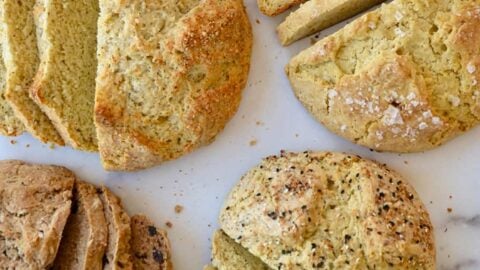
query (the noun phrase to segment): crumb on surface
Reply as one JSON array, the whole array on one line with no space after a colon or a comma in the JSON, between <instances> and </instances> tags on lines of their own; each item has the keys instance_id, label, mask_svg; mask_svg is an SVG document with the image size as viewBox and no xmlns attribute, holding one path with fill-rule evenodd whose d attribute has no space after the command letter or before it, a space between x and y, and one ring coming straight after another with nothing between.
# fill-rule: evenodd
<instances>
[{"instance_id":1,"label":"crumb on surface","mask_svg":"<svg viewBox=\"0 0 480 270\"><path fill-rule=\"evenodd\" d=\"M13 145L14 145L18 142L16 140L12 140L9 142Z\"/></svg>"},{"instance_id":2,"label":"crumb on surface","mask_svg":"<svg viewBox=\"0 0 480 270\"><path fill-rule=\"evenodd\" d=\"M168 228L172 228L173 226L173 224L169 221L168 220L165 224Z\"/></svg>"},{"instance_id":3,"label":"crumb on surface","mask_svg":"<svg viewBox=\"0 0 480 270\"><path fill-rule=\"evenodd\" d=\"M454 210L451 208L447 208L447 212L450 213Z\"/></svg>"},{"instance_id":4,"label":"crumb on surface","mask_svg":"<svg viewBox=\"0 0 480 270\"><path fill-rule=\"evenodd\" d=\"M256 19L256 23L259 24L261 23L259 19Z\"/></svg>"},{"instance_id":5,"label":"crumb on surface","mask_svg":"<svg viewBox=\"0 0 480 270\"><path fill-rule=\"evenodd\" d=\"M176 205L174 209L175 211L175 213L179 214L183 211L184 207L180 205Z\"/></svg>"},{"instance_id":6,"label":"crumb on surface","mask_svg":"<svg viewBox=\"0 0 480 270\"><path fill-rule=\"evenodd\" d=\"M249 143L250 146L254 146L257 145L257 140L253 139L255 140L251 140Z\"/></svg>"}]
</instances>

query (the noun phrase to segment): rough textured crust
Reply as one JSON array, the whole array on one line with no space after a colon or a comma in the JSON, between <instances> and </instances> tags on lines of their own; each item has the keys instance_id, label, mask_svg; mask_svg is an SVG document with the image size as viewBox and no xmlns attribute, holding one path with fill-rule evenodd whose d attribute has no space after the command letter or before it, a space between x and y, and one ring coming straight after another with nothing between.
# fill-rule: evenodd
<instances>
[{"instance_id":1,"label":"rough textured crust","mask_svg":"<svg viewBox=\"0 0 480 270\"><path fill-rule=\"evenodd\" d=\"M110 190L105 187L103 187L99 190L101 199L103 204L105 216L108 227L108 242L104 260L104 270L131 270L133 267L130 252L131 254L130 244L131 236L130 219L123 207L119 198L114 195Z\"/></svg>"},{"instance_id":2,"label":"rough textured crust","mask_svg":"<svg viewBox=\"0 0 480 270\"><path fill-rule=\"evenodd\" d=\"M171 249L169 240L165 231L155 227L154 223L145 216L143 215L136 215L131 218L131 227L132 235L131 244L133 265L133 269L140 270L172 270L173 268L171 260Z\"/></svg>"},{"instance_id":3,"label":"rough textured crust","mask_svg":"<svg viewBox=\"0 0 480 270\"><path fill-rule=\"evenodd\" d=\"M88 151L97 151L97 140L93 118L95 87L95 80L97 64L96 57L98 9L98 0L79 1L75 0L36 0L36 5L34 9L34 16L37 33L37 45L40 52L40 65L29 91L31 97L36 103L48 116L66 143L77 149Z\"/></svg>"},{"instance_id":4,"label":"rough textured crust","mask_svg":"<svg viewBox=\"0 0 480 270\"><path fill-rule=\"evenodd\" d=\"M480 1L412 0L397 0L363 16L335 34L320 41L291 60L286 70L298 98L317 119L334 132L354 142L381 151L408 152L422 151L436 147L477 125L480 118L480 49L477 45L480 41Z\"/></svg>"},{"instance_id":5,"label":"rough textured crust","mask_svg":"<svg viewBox=\"0 0 480 270\"><path fill-rule=\"evenodd\" d=\"M270 16L275 16L280 14L292 7L293 7L306 1L308 0L257 0L257 3L260 10L263 14Z\"/></svg>"},{"instance_id":6,"label":"rough textured crust","mask_svg":"<svg viewBox=\"0 0 480 270\"><path fill-rule=\"evenodd\" d=\"M220 215L220 224L224 232L274 269L309 269L313 268L342 269L435 269L435 251L433 229L428 213L414 189L396 173L377 163L346 154L305 152L301 153L283 153L279 156L270 156L246 174L231 192Z\"/></svg>"},{"instance_id":7,"label":"rough textured crust","mask_svg":"<svg viewBox=\"0 0 480 270\"><path fill-rule=\"evenodd\" d=\"M271 269L266 265L258 258L249 253L248 251L228 236L223 232L224 231L219 230L214 233L212 244L212 268L220 270L266 270Z\"/></svg>"},{"instance_id":8,"label":"rough textured crust","mask_svg":"<svg viewBox=\"0 0 480 270\"><path fill-rule=\"evenodd\" d=\"M251 27L241 0L169 1L112 1L100 0L100 7L98 57L99 63L95 109L95 120L103 166L108 170L135 170L150 167L167 160L176 158L211 142L237 110L248 75L252 44Z\"/></svg>"},{"instance_id":9,"label":"rough textured crust","mask_svg":"<svg viewBox=\"0 0 480 270\"><path fill-rule=\"evenodd\" d=\"M289 14L285 21L280 24L277 29L278 35L283 46L289 45L294 42L309 35L325 29L348 18L353 16L371 7L384 1L385 0L311 0L301 5L299 9Z\"/></svg>"},{"instance_id":10,"label":"rough textured crust","mask_svg":"<svg viewBox=\"0 0 480 270\"><path fill-rule=\"evenodd\" d=\"M2 52L6 59L4 62L6 71L5 80L5 96L18 119L22 122L29 133L44 143L48 142L63 145L64 143L62 139L49 119L30 98L28 91L39 64L38 51L36 42L34 18L32 13L34 8L35 0L5 0L0 2L0 20L4 28L1 36Z\"/></svg>"},{"instance_id":11,"label":"rough textured crust","mask_svg":"<svg viewBox=\"0 0 480 270\"><path fill-rule=\"evenodd\" d=\"M70 212L72 193L75 177L72 172L62 167L41 165L32 165L19 161L0 161L0 266L5 269L46 269L53 263L60 241L61 235Z\"/></svg>"},{"instance_id":12,"label":"rough textured crust","mask_svg":"<svg viewBox=\"0 0 480 270\"><path fill-rule=\"evenodd\" d=\"M0 53L0 134L7 136L15 136L19 135L23 133L25 128L19 119L15 116L13 111L11 107L8 103L5 98L6 80L6 70L3 57L3 54ZM3 31L3 27L0 23L0 35L4 35ZM0 41L0 51L3 51L3 45Z\"/></svg>"},{"instance_id":13,"label":"rough textured crust","mask_svg":"<svg viewBox=\"0 0 480 270\"><path fill-rule=\"evenodd\" d=\"M96 187L88 183L77 181L75 185L73 197L72 212L69 217L63 233L58 253L53 265L52 269L79 270L99 270L103 269L103 258L106 249L108 238L108 229L104 213L102 202L99 197Z\"/></svg>"}]
</instances>

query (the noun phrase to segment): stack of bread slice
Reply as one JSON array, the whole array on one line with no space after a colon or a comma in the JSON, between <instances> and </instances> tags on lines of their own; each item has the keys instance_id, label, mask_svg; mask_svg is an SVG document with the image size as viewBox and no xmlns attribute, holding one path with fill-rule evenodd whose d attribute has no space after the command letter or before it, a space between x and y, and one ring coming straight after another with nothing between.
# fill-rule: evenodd
<instances>
[{"instance_id":1,"label":"stack of bread slice","mask_svg":"<svg viewBox=\"0 0 480 270\"><path fill-rule=\"evenodd\" d=\"M25 129L42 141L61 145L66 144L83 151L99 151L105 168L113 170L133 170L145 168L180 156L212 142L237 110L248 77L252 44L251 27L242 0L139 1L73 0L6 0L0 2L1 27L0 86L0 133L9 136L20 135Z\"/></svg>"},{"instance_id":2,"label":"stack of bread slice","mask_svg":"<svg viewBox=\"0 0 480 270\"><path fill-rule=\"evenodd\" d=\"M78 180L72 172L62 167L30 164L20 161L0 161L0 213L2 222L0 224L0 266L7 269L158 269L167 270L172 268L169 242L165 232L155 226L144 215L137 215L130 218L123 208L120 199L105 187L98 188L91 184Z\"/></svg>"},{"instance_id":3,"label":"stack of bread slice","mask_svg":"<svg viewBox=\"0 0 480 270\"><path fill-rule=\"evenodd\" d=\"M271 16L277 15L294 6L301 5L298 9L290 14L278 27L277 30L282 45L286 46L300 39L329 27L361 12L375 5L385 1L386 0L258 0L258 5L261 11L265 14Z\"/></svg>"}]
</instances>

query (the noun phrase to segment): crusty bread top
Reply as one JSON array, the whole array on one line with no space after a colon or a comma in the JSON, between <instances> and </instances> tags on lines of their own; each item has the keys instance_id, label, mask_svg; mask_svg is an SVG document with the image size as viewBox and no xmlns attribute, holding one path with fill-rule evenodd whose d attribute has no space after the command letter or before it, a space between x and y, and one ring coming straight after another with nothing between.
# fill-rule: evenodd
<instances>
[{"instance_id":1,"label":"crusty bread top","mask_svg":"<svg viewBox=\"0 0 480 270\"><path fill-rule=\"evenodd\" d=\"M409 184L396 173L377 163L346 154L305 152L305 153L283 153L279 156L270 156L246 174L231 192L220 215L221 228L231 237L274 269L308 269L326 266L335 269L435 269L435 252L433 228L426 210L417 194Z\"/></svg>"},{"instance_id":2,"label":"crusty bread top","mask_svg":"<svg viewBox=\"0 0 480 270\"><path fill-rule=\"evenodd\" d=\"M215 232L212 241L212 268L220 270L266 270L271 269L259 259L251 254L244 248L228 236L223 232L223 231L219 230Z\"/></svg>"},{"instance_id":3,"label":"crusty bread top","mask_svg":"<svg viewBox=\"0 0 480 270\"><path fill-rule=\"evenodd\" d=\"M96 55L98 8L98 0L79 1L75 0L37 0L34 12L34 16L37 32L37 39L40 56L40 67L29 90L32 98L49 117L66 143L77 149L88 151L97 151L97 140L93 118L95 87L95 79L97 67Z\"/></svg>"},{"instance_id":4,"label":"crusty bread top","mask_svg":"<svg viewBox=\"0 0 480 270\"><path fill-rule=\"evenodd\" d=\"M43 142L48 142L63 145L63 141L50 120L30 98L28 90L31 84L37 70L39 62L37 49L33 11L35 0L4 0L0 2L0 21L4 28L4 31L0 38L0 42L4 45L2 49L5 57L5 63L6 73L5 97L11 106L15 114L22 122L31 135Z\"/></svg>"},{"instance_id":5,"label":"crusty bread top","mask_svg":"<svg viewBox=\"0 0 480 270\"><path fill-rule=\"evenodd\" d=\"M123 208L121 200L106 187L103 187L98 190L100 194L108 227L108 242L104 260L104 270L129 270L133 269L133 266L131 258L131 250L130 246L131 236L130 218Z\"/></svg>"},{"instance_id":6,"label":"crusty bread top","mask_svg":"<svg viewBox=\"0 0 480 270\"><path fill-rule=\"evenodd\" d=\"M270 16L275 16L289 9L290 8L295 6L306 1L307 0L257 0L257 3L260 10L263 14Z\"/></svg>"},{"instance_id":7,"label":"crusty bread top","mask_svg":"<svg viewBox=\"0 0 480 270\"><path fill-rule=\"evenodd\" d=\"M61 235L70 212L72 192L75 179L73 173L63 167L40 165L32 165L19 161L0 161L0 266L7 269L46 269L53 263L60 241Z\"/></svg>"},{"instance_id":8,"label":"crusty bread top","mask_svg":"<svg viewBox=\"0 0 480 270\"><path fill-rule=\"evenodd\" d=\"M236 111L240 101L242 91L246 83L249 67L252 42L251 28L241 0L170 1L111 1L101 0L101 12L99 22L98 52L99 66L98 70L95 115L100 151L104 167L110 170L135 170L152 166L166 160L176 158L200 146L210 143Z\"/></svg>"},{"instance_id":9,"label":"crusty bread top","mask_svg":"<svg viewBox=\"0 0 480 270\"><path fill-rule=\"evenodd\" d=\"M7 136L15 136L19 135L24 132L24 127L18 118L14 116L14 113L11 107L8 103L5 98L6 80L6 70L3 57L3 53L0 53L0 134ZM0 35L4 35L3 25L0 24ZM0 41L0 52L3 51L3 45Z\"/></svg>"},{"instance_id":10,"label":"crusty bread top","mask_svg":"<svg viewBox=\"0 0 480 270\"><path fill-rule=\"evenodd\" d=\"M157 228L153 222L143 215L136 215L131 217L131 229L132 233L131 244L132 253L133 269L138 270L173 270L171 254L171 247L166 231Z\"/></svg>"},{"instance_id":11,"label":"crusty bread top","mask_svg":"<svg viewBox=\"0 0 480 270\"><path fill-rule=\"evenodd\" d=\"M377 150L403 152L421 151L433 148L478 124L480 117L480 49L477 45L480 41L480 1L440 0L396 0L360 18L333 35L322 40L292 59L287 68L287 72L296 94L314 116L333 131L353 141Z\"/></svg>"},{"instance_id":12,"label":"crusty bread top","mask_svg":"<svg viewBox=\"0 0 480 270\"><path fill-rule=\"evenodd\" d=\"M106 249L108 237L108 229L104 213L102 202L99 197L96 187L85 182L76 181L73 196L72 212L68 219L67 223L63 232L61 242L58 253L55 259L52 269L57 270L63 269L68 270L99 270L103 269L103 258Z\"/></svg>"}]
</instances>

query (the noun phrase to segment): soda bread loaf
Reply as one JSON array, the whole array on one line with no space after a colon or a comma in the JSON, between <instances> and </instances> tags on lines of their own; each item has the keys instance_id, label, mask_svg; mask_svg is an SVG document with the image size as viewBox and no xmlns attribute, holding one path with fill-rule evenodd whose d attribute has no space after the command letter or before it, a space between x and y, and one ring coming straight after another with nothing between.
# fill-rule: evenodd
<instances>
[{"instance_id":1,"label":"soda bread loaf","mask_svg":"<svg viewBox=\"0 0 480 270\"><path fill-rule=\"evenodd\" d=\"M136 215L131 217L131 229L132 233L131 244L133 265L133 269L138 270L172 270L173 268L171 260L171 247L165 231L158 228L144 215Z\"/></svg>"},{"instance_id":2,"label":"soda bread loaf","mask_svg":"<svg viewBox=\"0 0 480 270\"><path fill-rule=\"evenodd\" d=\"M69 217L63 233L59 250L52 269L56 270L60 269L71 270L103 270L103 258L106 249L108 237L108 230L103 207L95 186L80 181L76 181L74 189L73 198L72 212Z\"/></svg>"},{"instance_id":3,"label":"soda bread loaf","mask_svg":"<svg viewBox=\"0 0 480 270\"><path fill-rule=\"evenodd\" d=\"M75 177L73 173L62 167L41 165L32 165L19 161L0 161L0 269L48 269L52 264L56 256L62 233L70 213L72 193Z\"/></svg>"},{"instance_id":4,"label":"soda bread loaf","mask_svg":"<svg viewBox=\"0 0 480 270\"><path fill-rule=\"evenodd\" d=\"M371 7L384 1L385 0L311 0L301 5L299 9L289 14L289 16L278 26L277 31L282 45L286 46L300 39L329 27L357 14Z\"/></svg>"},{"instance_id":5,"label":"soda bread loaf","mask_svg":"<svg viewBox=\"0 0 480 270\"><path fill-rule=\"evenodd\" d=\"M226 270L266 270L271 269L266 265L258 258L249 253L248 251L228 236L223 232L223 231L219 230L214 233L212 244L212 262L211 269Z\"/></svg>"},{"instance_id":6,"label":"soda bread loaf","mask_svg":"<svg viewBox=\"0 0 480 270\"><path fill-rule=\"evenodd\" d=\"M129 270L133 269L130 244L131 236L130 219L123 207L119 198L108 189L106 187L102 187L98 192L100 193L100 199L102 200L104 212L108 228L108 238L107 247L104 258L104 270Z\"/></svg>"},{"instance_id":7,"label":"soda bread loaf","mask_svg":"<svg viewBox=\"0 0 480 270\"><path fill-rule=\"evenodd\" d=\"M0 2L0 22L3 26L3 30L0 41L3 45L2 52L5 57L4 62L6 71L5 76L5 97L11 106L15 114L29 132L32 135L44 143L48 142L62 145L64 144L62 139L49 119L29 97L29 89L38 67L39 62L34 20L33 11L35 0L4 0Z\"/></svg>"},{"instance_id":8,"label":"soda bread loaf","mask_svg":"<svg viewBox=\"0 0 480 270\"><path fill-rule=\"evenodd\" d=\"M314 268L339 269L435 269L435 250L433 228L428 214L417 193L401 176L382 165L348 154L307 152L301 153L283 153L279 156L271 156L247 173L234 188L231 192L220 215L220 225L226 234L274 269L310 269Z\"/></svg>"},{"instance_id":9,"label":"soda bread loaf","mask_svg":"<svg viewBox=\"0 0 480 270\"><path fill-rule=\"evenodd\" d=\"M37 32L38 45L40 52L40 66L30 90L31 97L49 117L66 143L80 150L97 151L97 143L93 118L95 87L95 79L97 67L96 54L98 7L98 0L87 0L83 1L69 0L37 0L34 14Z\"/></svg>"},{"instance_id":10,"label":"soda bread loaf","mask_svg":"<svg viewBox=\"0 0 480 270\"><path fill-rule=\"evenodd\" d=\"M5 98L6 80L6 70L4 62L3 53L0 53L0 134L7 136L16 136L22 134L25 128L21 122L14 114L13 110ZM0 36L4 33L2 24L0 24ZM0 41L0 51L3 51L3 45Z\"/></svg>"},{"instance_id":11,"label":"soda bread loaf","mask_svg":"<svg viewBox=\"0 0 480 270\"><path fill-rule=\"evenodd\" d=\"M251 27L241 0L141 1L137 0L119 1L101 0L98 41L98 59L99 63L95 107L95 121L99 142L99 149L104 167L108 170L136 170L153 166L167 160L176 158L211 142L237 110L248 75L252 43Z\"/></svg>"},{"instance_id":12,"label":"soda bread loaf","mask_svg":"<svg viewBox=\"0 0 480 270\"><path fill-rule=\"evenodd\" d=\"M257 3L260 10L263 14L270 16L275 16L289 9L290 8L300 4L308 0L257 0Z\"/></svg>"},{"instance_id":13,"label":"soda bread loaf","mask_svg":"<svg viewBox=\"0 0 480 270\"><path fill-rule=\"evenodd\" d=\"M335 34L320 41L291 60L286 70L297 97L314 116L319 121L334 132L356 143L381 151L408 152L424 151L438 146L477 125L480 119L480 46L480 1L442 0L396 0L372 12L366 14Z\"/></svg>"}]
</instances>

